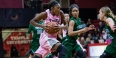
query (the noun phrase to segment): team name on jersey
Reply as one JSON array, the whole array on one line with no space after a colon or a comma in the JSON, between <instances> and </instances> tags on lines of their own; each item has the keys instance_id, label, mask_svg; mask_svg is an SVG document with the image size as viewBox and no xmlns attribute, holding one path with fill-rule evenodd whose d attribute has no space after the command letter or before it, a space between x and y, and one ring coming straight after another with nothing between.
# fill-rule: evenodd
<instances>
[{"instance_id":1,"label":"team name on jersey","mask_svg":"<svg viewBox=\"0 0 116 58\"><path fill-rule=\"evenodd\" d=\"M52 20L54 19L49 19L50 22L55 22L60 23L60 19L56 19Z\"/></svg>"},{"instance_id":2,"label":"team name on jersey","mask_svg":"<svg viewBox=\"0 0 116 58\"><path fill-rule=\"evenodd\" d=\"M82 23L81 25L79 25L78 24L77 29L81 29L86 27L85 26L84 27Z\"/></svg>"},{"instance_id":3,"label":"team name on jersey","mask_svg":"<svg viewBox=\"0 0 116 58\"><path fill-rule=\"evenodd\" d=\"M35 27L35 29L44 29L40 27L39 27Z\"/></svg>"}]
</instances>

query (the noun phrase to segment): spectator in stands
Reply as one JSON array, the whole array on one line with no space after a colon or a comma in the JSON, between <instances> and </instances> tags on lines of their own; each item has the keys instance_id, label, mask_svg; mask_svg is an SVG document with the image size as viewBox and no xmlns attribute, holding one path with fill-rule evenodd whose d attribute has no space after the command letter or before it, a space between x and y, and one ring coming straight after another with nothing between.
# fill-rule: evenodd
<instances>
[{"instance_id":1,"label":"spectator in stands","mask_svg":"<svg viewBox=\"0 0 116 58\"><path fill-rule=\"evenodd\" d=\"M83 36L80 38L80 43L81 43L83 47L85 43L85 40Z\"/></svg>"},{"instance_id":2,"label":"spectator in stands","mask_svg":"<svg viewBox=\"0 0 116 58\"><path fill-rule=\"evenodd\" d=\"M92 24L91 21L91 19L89 17L88 20L86 24L87 24L87 27Z\"/></svg>"},{"instance_id":3,"label":"spectator in stands","mask_svg":"<svg viewBox=\"0 0 116 58\"><path fill-rule=\"evenodd\" d=\"M95 43L97 43L99 38L99 29L95 28L95 29L92 34L92 38L90 39L95 40Z\"/></svg>"},{"instance_id":4,"label":"spectator in stands","mask_svg":"<svg viewBox=\"0 0 116 58\"><path fill-rule=\"evenodd\" d=\"M90 32L87 37L88 38L92 39L90 38L92 38L92 34Z\"/></svg>"},{"instance_id":5,"label":"spectator in stands","mask_svg":"<svg viewBox=\"0 0 116 58\"><path fill-rule=\"evenodd\" d=\"M90 37L86 38L85 43L83 47L86 51L86 56L88 56L88 44L90 44L90 38L88 38Z\"/></svg>"},{"instance_id":6,"label":"spectator in stands","mask_svg":"<svg viewBox=\"0 0 116 58\"><path fill-rule=\"evenodd\" d=\"M98 43L99 38L99 34L97 33L93 38L92 36L92 41L93 39L95 43Z\"/></svg>"},{"instance_id":7,"label":"spectator in stands","mask_svg":"<svg viewBox=\"0 0 116 58\"><path fill-rule=\"evenodd\" d=\"M92 40L91 39L90 44L94 44L94 40Z\"/></svg>"},{"instance_id":8,"label":"spectator in stands","mask_svg":"<svg viewBox=\"0 0 116 58\"><path fill-rule=\"evenodd\" d=\"M92 24L91 21L90 17L86 23L86 27L87 27ZM89 30L88 32L84 33L84 37L86 38L90 32Z\"/></svg>"},{"instance_id":9,"label":"spectator in stands","mask_svg":"<svg viewBox=\"0 0 116 58\"><path fill-rule=\"evenodd\" d=\"M102 33L102 31L101 33L99 28L97 28L97 31L100 36Z\"/></svg>"},{"instance_id":10,"label":"spectator in stands","mask_svg":"<svg viewBox=\"0 0 116 58\"><path fill-rule=\"evenodd\" d=\"M92 34L90 32L85 39L86 40L88 39L86 38L92 39Z\"/></svg>"},{"instance_id":11,"label":"spectator in stands","mask_svg":"<svg viewBox=\"0 0 116 58\"><path fill-rule=\"evenodd\" d=\"M85 41L84 47L87 51L88 45L89 43L90 45L90 38L88 36Z\"/></svg>"},{"instance_id":12,"label":"spectator in stands","mask_svg":"<svg viewBox=\"0 0 116 58\"><path fill-rule=\"evenodd\" d=\"M89 27L92 23L91 24L91 19L89 17L86 23L86 27ZM87 37L90 32L89 30L88 32L84 33L84 37Z\"/></svg>"},{"instance_id":13,"label":"spectator in stands","mask_svg":"<svg viewBox=\"0 0 116 58\"><path fill-rule=\"evenodd\" d=\"M100 43L105 43L105 41L101 36L100 39L97 41Z\"/></svg>"},{"instance_id":14,"label":"spectator in stands","mask_svg":"<svg viewBox=\"0 0 116 58\"><path fill-rule=\"evenodd\" d=\"M104 27L103 21L102 23L100 20L98 28L100 32L101 34Z\"/></svg>"},{"instance_id":15,"label":"spectator in stands","mask_svg":"<svg viewBox=\"0 0 116 58\"><path fill-rule=\"evenodd\" d=\"M82 19L82 26L83 28L87 26L86 25L84 21Z\"/></svg>"},{"instance_id":16,"label":"spectator in stands","mask_svg":"<svg viewBox=\"0 0 116 58\"><path fill-rule=\"evenodd\" d=\"M103 28L103 30L101 34L102 37L105 41L107 38L106 39L107 35L105 28Z\"/></svg>"}]
</instances>

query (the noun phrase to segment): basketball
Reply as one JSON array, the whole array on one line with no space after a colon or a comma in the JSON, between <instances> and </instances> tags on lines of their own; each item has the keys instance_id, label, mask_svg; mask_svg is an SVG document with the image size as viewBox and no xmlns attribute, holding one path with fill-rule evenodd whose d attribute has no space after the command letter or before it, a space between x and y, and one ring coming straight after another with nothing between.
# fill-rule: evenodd
<instances>
[{"instance_id":1,"label":"basketball","mask_svg":"<svg viewBox=\"0 0 116 58\"><path fill-rule=\"evenodd\" d=\"M55 22L49 22L45 24L47 25L46 26L49 28L47 32L49 34L54 34L58 32L59 31L56 31L54 27L59 25Z\"/></svg>"}]
</instances>

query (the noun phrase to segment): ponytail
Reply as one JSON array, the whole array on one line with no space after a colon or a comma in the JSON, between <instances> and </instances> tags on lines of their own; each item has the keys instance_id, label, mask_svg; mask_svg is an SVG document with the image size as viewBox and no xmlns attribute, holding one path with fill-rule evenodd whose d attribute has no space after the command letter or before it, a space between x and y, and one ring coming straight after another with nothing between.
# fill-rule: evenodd
<instances>
[{"instance_id":1,"label":"ponytail","mask_svg":"<svg viewBox=\"0 0 116 58\"><path fill-rule=\"evenodd\" d=\"M110 17L114 18L114 15L111 10L110 13L107 14L107 16L112 16Z\"/></svg>"}]
</instances>

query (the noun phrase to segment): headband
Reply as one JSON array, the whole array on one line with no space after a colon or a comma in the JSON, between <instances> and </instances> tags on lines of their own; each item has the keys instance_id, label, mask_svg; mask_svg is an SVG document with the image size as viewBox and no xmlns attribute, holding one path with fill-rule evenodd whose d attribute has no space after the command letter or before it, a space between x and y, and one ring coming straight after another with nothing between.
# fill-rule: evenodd
<instances>
[{"instance_id":1,"label":"headband","mask_svg":"<svg viewBox=\"0 0 116 58\"><path fill-rule=\"evenodd\" d=\"M53 1L50 5L50 7L54 7L56 4L60 4L56 1Z\"/></svg>"}]
</instances>

